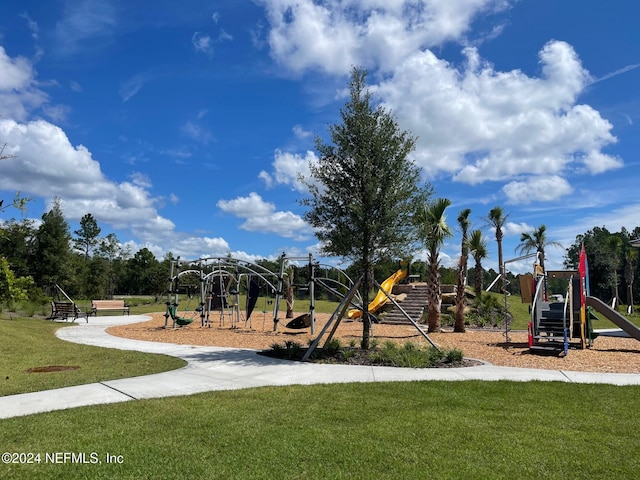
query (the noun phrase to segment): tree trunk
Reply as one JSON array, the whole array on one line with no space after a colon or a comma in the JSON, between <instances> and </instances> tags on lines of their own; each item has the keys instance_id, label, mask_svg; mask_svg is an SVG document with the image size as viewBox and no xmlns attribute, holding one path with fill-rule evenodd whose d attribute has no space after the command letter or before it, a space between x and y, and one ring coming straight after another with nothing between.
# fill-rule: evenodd
<instances>
[{"instance_id":1,"label":"tree trunk","mask_svg":"<svg viewBox=\"0 0 640 480\"><path fill-rule=\"evenodd\" d=\"M362 350L368 350L370 346L370 339L371 321L368 309L369 299L369 292L371 280L370 267L367 263L365 267L363 282L361 288L361 294L363 302L363 313L362 317L363 327L363 331L361 345Z\"/></svg>"},{"instance_id":2,"label":"tree trunk","mask_svg":"<svg viewBox=\"0 0 640 480\"><path fill-rule=\"evenodd\" d=\"M287 304L286 314L286 318L288 319L293 318L294 314L294 286L290 284L287 289L286 306Z\"/></svg>"},{"instance_id":3,"label":"tree trunk","mask_svg":"<svg viewBox=\"0 0 640 480\"><path fill-rule=\"evenodd\" d=\"M440 315L441 301L441 294L439 273L436 261L435 266L432 262L430 270L430 277L428 287L428 332L439 332L441 329Z\"/></svg>"},{"instance_id":4,"label":"tree trunk","mask_svg":"<svg viewBox=\"0 0 640 480\"><path fill-rule=\"evenodd\" d=\"M498 253L498 271L500 272L502 271L503 263L502 240L502 234L500 234L498 239L497 237ZM499 288L499 292L503 295L505 286L504 277L500 277L499 281L498 282Z\"/></svg>"},{"instance_id":5,"label":"tree trunk","mask_svg":"<svg viewBox=\"0 0 640 480\"><path fill-rule=\"evenodd\" d=\"M465 332L465 318L464 311L466 306L465 287L465 275L467 259L466 255L462 255L460 259L456 289L456 304L455 319L454 332Z\"/></svg>"}]
</instances>

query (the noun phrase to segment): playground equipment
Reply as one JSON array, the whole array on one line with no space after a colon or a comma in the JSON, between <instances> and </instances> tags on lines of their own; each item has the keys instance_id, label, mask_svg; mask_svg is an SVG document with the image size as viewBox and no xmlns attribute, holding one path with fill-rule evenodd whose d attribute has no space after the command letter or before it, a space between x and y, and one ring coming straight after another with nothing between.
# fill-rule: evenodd
<instances>
[{"instance_id":1,"label":"playground equipment","mask_svg":"<svg viewBox=\"0 0 640 480\"><path fill-rule=\"evenodd\" d=\"M324 346L326 346L332 339L341 321L347 313L347 310L350 304L353 304L353 300L363 279L362 275L343 298L320 333L314 340L303 357L301 361L307 361L319 344L322 338L329 328L332 326L331 330L325 341ZM391 295L389 287L389 292L374 280L380 290L384 294L388 301L392 302L403 314L424 338L435 348L439 350L438 345L432 341L428 335L402 308Z\"/></svg>"},{"instance_id":2,"label":"playground equipment","mask_svg":"<svg viewBox=\"0 0 640 480\"><path fill-rule=\"evenodd\" d=\"M535 287L532 302L531 320L529 324L528 333L529 349L534 352L552 352L568 354L569 346L573 344L579 348L590 348L598 334L593 331L591 321L592 315L588 309L592 309L605 317L635 339L640 340L640 329L615 310L599 299L589 295L588 261L583 245L579 257L579 266L578 271L551 271L544 273L534 263L534 271L533 282ZM563 302L549 302L544 300L542 292L546 276L569 279L567 292Z\"/></svg>"},{"instance_id":3,"label":"playground equipment","mask_svg":"<svg viewBox=\"0 0 640 480\"><path fill-rule=\"evenodd\" d=\"M263 311L263 325L269 310L267 306L272 305L273 330L276 331L279 324L280 303L285 285L291 282L290 278L285 283L285 270L295 262L306 262L308 266L308 283L303 287L309 292L310 308L304 319L299 317L297 322L289 322L290 328L304 328L311 327L311 333L315 335L315 285L320 285L332 294L342 297L338 289L347 290L354 284L345 273L333 266L325 266L338 272L338 279L316 276L317 269L323 266L310 255L303 257L288 257L283 253L279 259L277 273L257 264L229 257L209 257L191 261L184 261L179 258L171 262L167 293L165 320L165 328L169 326L169 317L173 322L173 327L190 325L194 321L179 313L180 295L180 279L185 275L190 274L197 279L197 287L192 285L192 290L199 289L199 306L195 309L200 315L202 327L211 326L211 312L219 310L221 327L229 318L231 327L235 328L243 320L240 305L240 295L241 291L246 293L244 322L249 322L263 290L265 305Z\"/></svg>"},{"instance_id":4,"label":"playground equipment","mask_svg":"<svg viewBox=\"0 0 640 480\"><path fill-rule=\"evenodd\" d=\"M382 282L375 298L368 304L368 310L370 313L374 313L380 309L384 305L390 301L390 294L394 286L408 276L408 266L404 266L397 271L392 275ZM363 316L363 309L352 309L347 312L347 317L350 319L359 318Z\"/></svg>"},{"instance_id":5,"label":"playground equipment","mask_svg":"<svg viewBox=\"0 0 640 480\"><path fill-rule=\"evenodd\" d=\"M507 264L527 259L534 257L538 258L539 252L528 254L504 261L500 267L500 272L486 290L486 291L490 291L500 278L504 278L503 285L503 291L501 292L504 296L504 311L505 315L504 322L505 328L504 335L507 342L511 341L509 334L511 330L510 325L510 319L508 297L511 295L507 288L510 283L507 276L508 270L506 266ZM536 263L533 265L537 265L537 261ZM520 291L523 291L522 287Z\"/></svg>"}]
</instances>

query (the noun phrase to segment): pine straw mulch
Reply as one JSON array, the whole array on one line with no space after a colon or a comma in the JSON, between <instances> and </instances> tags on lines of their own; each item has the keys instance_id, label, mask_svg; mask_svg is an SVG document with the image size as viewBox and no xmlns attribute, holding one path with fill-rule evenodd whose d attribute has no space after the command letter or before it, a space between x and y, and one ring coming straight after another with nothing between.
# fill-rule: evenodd
<instances>
[{"instance_id":1,"label":"pine straw mulch","mask_svg":"<svg viewBox=\"0 0 640 480\"><path fill-rule=\"evenodd\" d=\"M506 343L503 331L470 329L465 333L454 333L450 330L428 335L440 347L448 349L456 348L462 351L465 357L482 360L492 365L542 369L613 373L640 373L640 342L632 338L610 337L601 336L596 339L592 348L584 350L572 348L566 357L531 354L528 349L526 332L510 331L510 341ZM232 329L228 315L224 325L220 325L219 314L211 313L211 327L201 327L199 317L190 325L174 329L169 319L169 328L164 329L165 319L163 313L153 313L151 321L107 328L107 332L116 336L140 340L190 345L247 348L261 350L269 349L274 343L283 344L287 341L294 341L306 347L311 337L310 330L291 330L284 327L289 320L280 320L277 331L273 332L273 320L260 314L251 318L251 322L241 321ZM380 345L389 339L400 344L411 342L421 345L429 345L413 326L374 324L372 328L373 337ZM340 338L344 346L354 341L358 346L362 335L362 326L360 322L343 320L337 330L335 337ZM331 315L325 314L316 314L316 335Z\"/></svg>"}]
</instances>

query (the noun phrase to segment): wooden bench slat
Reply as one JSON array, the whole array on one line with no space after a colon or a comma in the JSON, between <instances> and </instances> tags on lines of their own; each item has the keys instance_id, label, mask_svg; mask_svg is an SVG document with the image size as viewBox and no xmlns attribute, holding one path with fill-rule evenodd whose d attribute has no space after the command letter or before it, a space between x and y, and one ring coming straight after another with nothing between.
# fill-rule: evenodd
<instances>
[{"instance_id":1,"label":"wooden bench slat","mask_svg":"<svg viewBox=\"0 0 640 480\"><path fill-rule=\"evenodd\" d=\"M67 302L59 302L53 301L51 303L52 309L52 313L50 317L48 317L52 320L57 319L64 319L66 322L70 316L74 321L78 318L84 318L88 324L88 313L81 311L75 303Z\"/></svg>"},{"instance_id":2,"label":"wooden bench slat","mask_svg":"<svg viewBox=\"0 0 640 480\"><path fill-rule=\"evenodd\" d=\"M96 316L99 311L121 311L128 314L130 313L130 307L125 304L124 300L91 300L91 313Z\"/></svg>"}]
</instances>

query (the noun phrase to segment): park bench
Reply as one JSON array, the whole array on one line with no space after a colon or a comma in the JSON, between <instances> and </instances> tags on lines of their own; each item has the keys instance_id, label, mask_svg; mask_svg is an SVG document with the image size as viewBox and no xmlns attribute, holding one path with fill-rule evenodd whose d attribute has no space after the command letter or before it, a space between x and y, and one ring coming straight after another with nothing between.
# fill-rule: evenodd
<instances>
[{"instance_id":1,"label":"park bench","mask_svg":"<svg viewBox=\"0 0 640 480\"><path fill-rule=\"evenodd\" d=\"M124 313L129 314L130 308L129 306L125 304L124 300L91 300L91 314L97 316L98 311L121 311L124 315Z\"/></svg>"},{"instance_id":2,"label":"park bench","mask_svg":"<svg viewBox=\"0 0 640 480\"><path fill-rule=\"evenodd\" d=\"M49 319L52 320L58 319L62 319L66 321L70 318L74 321L79 318L84 318L88 324L88 314L80 310L76 304L72 302L60 302L52 301L51 304L52 309L52 313Z\"/></svg>"}]
</instances>

